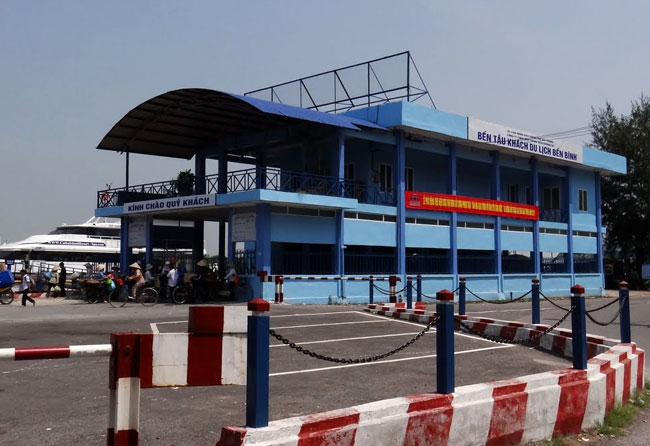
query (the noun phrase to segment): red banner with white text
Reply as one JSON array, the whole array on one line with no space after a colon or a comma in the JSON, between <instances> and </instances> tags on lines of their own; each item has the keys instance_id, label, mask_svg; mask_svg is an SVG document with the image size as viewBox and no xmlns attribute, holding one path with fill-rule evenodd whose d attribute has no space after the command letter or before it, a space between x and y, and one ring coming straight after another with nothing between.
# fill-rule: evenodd
<instances>
[{"instance_id":1,"label":"red banner with white text","mask_svg":"<svg viewBox=\"0 0 650 446\"><path fill-rule=\"evenodd\" d=\"M405 191L405 201L407 209L435 210L439 211L465 213L498 216L510 218L533 220L539 220L539 208L536 206L504 201L476 198L462 196L423 192Z\"/></svg>"}]
</instances>

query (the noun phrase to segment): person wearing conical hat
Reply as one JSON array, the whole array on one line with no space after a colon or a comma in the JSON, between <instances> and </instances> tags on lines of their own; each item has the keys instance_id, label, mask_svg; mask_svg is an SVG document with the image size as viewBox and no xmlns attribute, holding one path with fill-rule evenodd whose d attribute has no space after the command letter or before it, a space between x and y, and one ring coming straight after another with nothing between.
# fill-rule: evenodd
<instances>
[{"instance_id":1,"label":"person wearing conical hat","mask_svg":"<svg viewBox=\"0 0 650 446\"><path fill-rule=\"evenodd\" d=\"M136 262L128 266L131 268L132 274L126 278L132 282L131 291L131 296L135 298L139 289L145 285L145 281L142 272L141 266Z\"/></svg>"}]
</instances>

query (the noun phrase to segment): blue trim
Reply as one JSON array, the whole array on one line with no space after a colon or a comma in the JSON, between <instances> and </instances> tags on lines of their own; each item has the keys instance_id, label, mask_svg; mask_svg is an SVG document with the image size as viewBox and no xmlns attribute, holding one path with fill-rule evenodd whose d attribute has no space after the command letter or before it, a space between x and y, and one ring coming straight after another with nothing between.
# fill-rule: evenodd
<instances>
[{"instance_id":1,"label":"blue trim","mask_svg":"<svg viewBox=\"0 0 650 446\"><path fill-rule=\"evenodd\" d=\"M397 210L396 235L397 267L397 274L402 275L406 274L406 258L405 251L406 247L405 198L405 172L406 168L405 161L406 154L405 139L405 135L403 131L398 131L396 136L397 141L395 153L396 157L395 165L396 167L394 174L396 178L396 199L397 203L396 210Z\"/></svg>"},{"instance_id":2,"label":"blue trim","mask_svg":"<svg viewBox=\"0 0 650 446\"><path fill-rule=\"evenodd\" d=\"M102 208L96 208L93 214L97 217L119 217L123 215L124 208L122 204L118 206L114 206Z\"/></svg>"},{"instance_id":3,"label":"blue trim","mask_svg":"<svg viewBox=\"0 0 650 446\"><path fill-rule=\"evenodd\" d=\"M456 212L452 212L450 215L450 237L449 266L449 270L456 280L458 273L458 230L457 228L458 216ZM457 195L457 151L454 143L448 143L448 176L447 193L453 195Z\"/></svg>"},{"instance_id":4,"label":"blue trim","mask_svg":"<svg viewBox=\"0 0 650 446\"><path fill-rule=\"evenodd\" d=\"M601 150L599 150L589 147L583 147L583 165L593 167L607 171L622 174L627 174L626 158L622 156Z\"/></svg>"},{"instance_id":5,"label":"blue trim","mask_svg":"<svg viewBox=\"0 0 650 446\"><path fill-rule=\"evenodd\" d=\"M534 267L534 272L538 277L541 273L540 244L540 230L539 232L540 224L538 219L533 222L533 245ZM540 204L539 199L539 165L536 157L531 157L530 164L531 162L531 185L532 203L539 208Z\"/></svg>"},{"instance_id":6,"label":"blue trim","mask_svg":"<svg viewBox=\"0 0 650 446\"><path fill-rule=\"evenodd\" d=\"M287 192L263 189L255 189L253 190L217 195L217 206L225 206L243 203L258 202L264 202L283 205L297 204L298 205L311 205L326 208L328 207L338 209L355 209L359 206L356 199L309 194L301 193ZM395 208L385 207L391 210Z\"/></svg>"}]
</instances>

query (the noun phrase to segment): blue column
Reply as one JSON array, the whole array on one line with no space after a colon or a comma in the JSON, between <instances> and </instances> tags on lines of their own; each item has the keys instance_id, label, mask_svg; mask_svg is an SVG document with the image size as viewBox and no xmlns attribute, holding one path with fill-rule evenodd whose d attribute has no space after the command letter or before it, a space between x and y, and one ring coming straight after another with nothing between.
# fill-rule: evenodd
<instances>
[{"instance_id":1,"label":"blue column","mask_svg":"<svg viewBox=\"0 0 650 446\"><path fill-rule=\"evenodd\" d=\"M413 288L412 277L408 276L406 285L407 289L407 309L412 309L413 305Z\"/></svg>"},{"instance_id":2,"label":"blue column","mask_svg":"<svg viewBox=\"0 0 650 446\"><path fill-rule=\"evenodd\" d=\"M372 274L370 277L369 275L369 304L373 304L374 302L374 282Z\"/></svg>"},{"instance_id":3,"label":"blue column","mask_svg":"<svg viewBox=\"0 0 650 446\"><path fill-rule=\"evenodd\" d=\"M341 276L345 275L344 256L344 210L338 210L335 215L336 223L336 243L334 247L334 254L333 258L334 264L334 274ZM337 138L336 150L332 152L331 168L332 176L337 177L342 186L345 177L345 138L343 132L339 131ZM344 196L344 190L342 187L339 195ZM341 290L343 287L343 282L340 282Z\"/></svg>"},{"instance_id":4,"label":"blue column","mask_svg":"<svg viewBox=\"0 0 650 446\"><path fill-rule=\"evenodd\" d=\"M539 225L539 220L535 220L533 223L533 245L534 267L534 272L538 278L541 278L540 240ZM531 186L532 204L539 208L540 204L539 199L539 169L537 157L531 157Z\"/></svg>"},{"instance_id":5,"label":"blue column","mask_svg":"<svg viewBox=\"0 0 650 446\"><path fill-rule=\"evenodd\" d=\"M227 193L227 183L228 167L228 163L227 159L228 153L224 151L219 157L218 168L218 193L223 194Z\"/></svg>"},{"instance_id":6,"label":"blue column","mask_svg":"<svg viewBox=\"0 0 650 446\"><path fill-rule=\"evenodd\" d=\"M397 212L396 225L396 240L397 262L397 274L403 276L406 272L406 256L405 252L406 248L405 235L406 230L405 221L405 172L406 168L405 161L406 154L405 137L404 131L399 130L396 135L396 141L395 154L396 158L395 167L396 207Z\"/></svg>"},{"instance_id":7,"label":"blue column","mask_svg":"<svg viewBox=\"0 0 650 446\"><path fill-rule=\"evenodd\" d=\"M256 271L271 271L271 243L270 239L271 229L271 218L270 205L266 204L256 204L256 261Z\"/></svg>"},{"instance_id":8,"label":"blue column","mask_svg":"<svg viewBox=\"0 0 650 446\"><path fill-rule=\"evenodd\" d=\"M269 401L269 339L270 319L268 315L270 308L269 302L257 297L248 303L248 310L252 311L252 315L248 316L247 351L247 375L246 398L246 426L254 428L266 427L268 423Z\"/></svg>"},{"instance_id":9,"label":"blue column","mask_svg":"<svg viewBox=\"0 0 650 446\"><path fill-rule=\"evenodd\" d=\"M573 213L574 209L573 198L574 194L573 189L573 170L570 166L566 168L565 185L565 196L567 204L567 211L568 215L567 222L567 258L568 265L567 272L571 274L571 283L575 285L573 251Z\"/></svg>"},{"instance_id":10,"label":"blue column","mask_svg":"<svg viewBox=\"0 0 650 446\"><path fill-rule=\"evenodd\" d=\"M194 264L203 258L204 242L204 220L195 220L194 223L192 250L192 255Z\"/></svg>"},{"instance_id":11,"label":"blue column","mask_svg":"<svg viewBox=\"0 0 650 446\"><path fill-rule=\"evenodd\" d=\"M454 275L454 282L458 274L458 258L457 235L457 213L453 212L450 215L450 240L449 263L449 272ZM446 144L448 151L448 176L447 193L451 195L457 195L457 157L455 144L451 142Z\"/></svg>"},{"instance_id":12,"label":"blue column","mask_svg":"<svg viewBox=\"0 0 650 446\"><path fill-rule=\"evenodd\" d=\"M145 237L145 264L151 264L152 258L152 241L153 219L151 216L146 216Z\"/></svg>"},{"instance_id":13,"label":"blue column","mask_svg":"<svg viewBox=\"0 0 650 446\"><path fill-rule=\"evenodd\" d=\"M495 272L499 275L498 284L498 292L502 292L503 288L502 252L501 243L501 225L502 217L498 216L495 219L494 239L495 259ZM493 171L491 189L492 187L491 195L494 200L501 200L500 163L500 155L498 151L492 152L493 164Z\"/></svg>"},{"instance_id":14,"label":"blue column","mask_svg":"<svg viewBox=\"0 0 650 446\"><path fill-rule=\"evenodd\" d=\"M586 370L587 366L586 322L585 315L585 289L580 285L576 285L571 288L571 304L574 308L571 315L572 323L572 345L573 369Z\"/></svg>"},{"instance_id":15,"label":"blue column","mask_svg":"<svg viewBox=\"0 0 650 446\"><path fill-rule=\"evenodd\" d=\"M120 238L120 268L121 272L126 273L128 272L128 266L130 263L130 255L131 251L128 245L128 233L129 217L121 217Z\"/></svg>"},{"instance_id":16,"label":"blue column","mask_svg":"<svg viewBox=\"0 0 650 446\"><path fill-rule=\"evenodd\" d=\"M629 294L628 283L622 280L619 284L619 298L620 320L619 319L620 327L620 338L622 343L631 343L631 321L630 317Z\"/></svg>"},{"instance_id":17,"label":"blue column","mask_svg":"<svg viewBox=\"0 0 650 446\"><path fill-rule=\"evenodd\" d=\"M198 195L206 193L206 184L205 180L206 170L206 160L205 156L197 153L195 156L195 193Z\"/></svg>"},{"instance_id":18,"label":"blue column","mask_svg":"<svg viewBox=\"0 0 650 446\"><path fill-rule=\"evenodd\" d=\"M458 290L459 292L459 298L458 315L466 315L466 277L460 277L459 280Z\"/></svg>"},{"instance_id":19,"label":"blue column","mask_svg":"<svg viewBox=\"0 0 650 446\"><path fill-rule=\"evenodd\" d=\"M454 393L455 383L454 373L455 369L454 358L454 319L453 292L447 290L437 291L436 297L437 301L436 310L438 315L436 339L437 367L436 373L437 383L437 393L446 394Z\"/></svg>"},{"instance_id":20,"label":"blue column","mask_svg":"<svg viewBox=\"0 0 650 446\"><path fill-rule=\"evenodd\" d=\"M604 271L603 248L602 225L602 203L600 173L596 171L595 176L595 213L596 217L597 239L597 251L598 273L600 274L602 283L601 287L604 289Z\"/></svg>"},{"instance_id":21,"label":"blue column","mask_svg":"<svg viewBox=\"0 0 650 446\"><path fill-rule=\"evenodd\" d=\"M256 163L256 189L265 189L266 185L266 169L264 159L264 154L260 152L257 154Z\"/></svg>"},{"instance_id":22,"label":"blue column","mask_svg":"<svg viewBox=\"0 0 650 446\"><path fill-rule=\"evenodd\" d=\"M228 212L228 218L227 225L228 223L227 240L227 257L229 261L234 261L234 256L235 248L234 244L232 240L232 219L233 211L231 208Z\"/></svg>"},{"instance_id":23,"label":"blue column","mask_svg":"<svg viewBox=\"0 0 650 446\"><path fill-rule=\"evenodd\" d=\"M419 273L416 280L417 288L416 302L422 302L422 277Z\"/></svg>"}]
</instances>

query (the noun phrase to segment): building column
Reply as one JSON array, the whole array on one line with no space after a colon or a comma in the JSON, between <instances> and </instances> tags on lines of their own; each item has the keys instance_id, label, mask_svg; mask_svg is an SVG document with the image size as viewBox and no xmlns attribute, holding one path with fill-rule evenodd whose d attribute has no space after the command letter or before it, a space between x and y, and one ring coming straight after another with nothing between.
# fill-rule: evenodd
<instances>
[{"instance_id":1,"label":"building column","mask_svg":"<svg viewBox=\"0 0 650 446\"><path fill-rule=\"evenodd\" d=\"M533 245L534 267L534 273L540 280L541 276L541 258L540 243L539 218L533 221ZM531 165L531 192L532 204L539 208L540 204L539 197L539 167L537 157L531 157L530 163Z\"/></svg>"},{"instance_id":2,"label":"building column","mask_svg":"<svg viewBox=\"0 0 650 446\"><path fill-rule=\"evenodd\" d=\"M151 264L152 260L152 252L153 248L152 243L153 219L151 216L147 216L145 225L145 264Z\"/></svg>"},{"instance_id":3,"label":"building column","mask_svg":"<svg viewBox=\"0 0 650 446\"><path fill-rule=\"evenodd\" d=\"M192 245L192 256L194 264L203 258L204 254L204 220L194 220L193 240Z\"/></svg>"},{"instance_id":4,"label":"building column","mask_svg":"<svg viewBox=\"0 0 650 446\"><path fill-rule=\"evenodd\" d=\"M206 159L204 155L197 153L195 156L195 194L201 195L206 193L206 183L205 179L206 173Z\"/></svg>"},{"instance_id":5,"label":"building column","mask_svg":"<svg viewBox=\"0 0 650 446\"><path fill-rule=\"evenodd\" d=\"M566 200L568 217L567 218L567 255L568 267L566 270L571 276L571 284L575 285L574 268L573 234L573 213L574 209L573 200L574 193L573 192L573 171L571 167L567 167L564 184L565 186L565 191L564 195Z\"/></svg>"},{"instance_id":6,"label":"building column","mask_svg":"<svg viewBox=\"0 0 650 446\"><path fill-rule=\"evenodd\" d=\"M405 159L406 155L405 136L404 131L398 130L396 136L395 159L395 170L394 174L396 191L396 229L397 275L406 275L406 249L405 234L406 230L405 221L405 176L406 164Z\"/></svg>"},{"instance_id":7,"label":"building column","mask_svg":"<svg viewBox=\"0 0 650 446\"><path fill-rule=\"evenodd\" d=\"M228 167L228 163L227 159L228 153L224 151L220 154L218 164L218 194L223 194L227 193L227 183Z\"/></svg>"},{"instance_id":8,"label":"building column","mask_svg":"<svg viewBox=\"0 0 650 446\"><path fill-rule=\"evenodd\" d=\"M345 274L344 255L344 210L337 210L335 214L336 224L336 242L334 247L333 266L333 270L335 275L343 276ZM343 131L339 131L337 137L337 145L336 150L332 152L331 169L332 176L337 177L342 185L345 178L345 139ZM341 196L344 196L344 189L341 187Z\"/></svg>"},{"instance_id":9,"label":"building column","mask_svg":"<svg viewBox=\"0 0 650 446\"><path fill-rule=\"evenodd\" d=\"M233 211L231 208L228 213L228 219L227 223L228 227L227 236L227 260L233 262L235 257L235 248L234 244L232 240L232 231ZM220 229L220 238L222 233L221 231L221 226Z\"/></svg>"},{"instance_id":10,"label":"building column","mask_svg":"<svg viewBox=\"0 0 650 446\"><path fill-rule=\"evenodd\" d=\"M604 281L604 261L602 229L602 209L601 198L602 200L601 191L601 177L599 172L595 172L595 211L596 217L597 239L597 254L598 270L597 270L601 277L603 291L605 286Z\"/></svg>"},{"instance_id":11,"label":"building column","mask_svg":"<svg viewBox=\"0 0 650 446\"><path fill-rule=\"evenodd\" d=\"M454 275L454 283L457 283L458 269L457 222L457 212L450 212L450 239L449 262L449 272ZM451 195L457 195L457 152L455 144L452 141L446 144L448 151L448 176L447 193Z\"/></svg>"},{"instance_id":12,"label":"building column","mask_svg":"<svg viewBox=\"0 0 650 446\"><path fill-rule=\"evenodd\" d=\"M256 218L255 222L256 228L256 271L271 271L271 209L269 204L256 204Z\"/></svg>"},{"instance_id":13,"label":"building column","mask_svg":"<svg viewBox=\"0 0 650 446\"><path fill-rule=\"evenodd\" d=\"M120 268L121 272L126 273L128 272L128 266L130 263L130 249L128 245L128 233L129 217L121 217L120 238Z\"/></svg>"},{"instance_id":14,"label":"building column","mask_svg":"<svg viewBox=\"0 0 650 446\"><path fill-rule=\"evenodd\" d=\"M255 176L256 189L266 189L266 172L264 156L263 152L258 152L256 158L256 178Z\"/></svg>"},{"instance_id":15,"label":"building column","mask_svg":"<svg viewBox=\"0 0 650 446\"><path fill-rule=\"evenodd\" d=\"M502 247L501 240L501 236L502 216L495 216L494 243L495 272L499 275L498 286L498 292L501 293L503 289ZM493 171L491 189L491 197L495 200L501 200L500 162L500 154L497 150L492 152L493 166Z\"/></svg>"}]
</instances>

